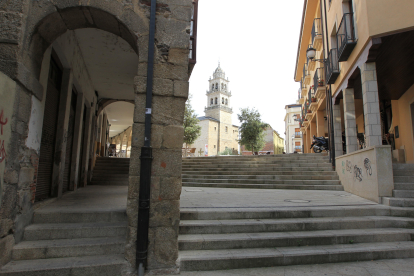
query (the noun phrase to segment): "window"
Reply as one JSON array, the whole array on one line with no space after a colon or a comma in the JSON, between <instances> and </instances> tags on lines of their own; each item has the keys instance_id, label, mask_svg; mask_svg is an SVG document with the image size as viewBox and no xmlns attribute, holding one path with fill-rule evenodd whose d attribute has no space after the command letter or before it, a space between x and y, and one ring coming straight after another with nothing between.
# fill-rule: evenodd
<instances>
[{"instance_id":1,"label":"window","mask_svg":"<svg viewBox=\"0 0 414 276\"><path fill-rule=\"evenodd\" d=\"M212 90L214 90L214 84L212 84Z\"/></svg>"},{"instance_id":2,"label":"window","mask_svg":"<svg viewBox=\"0 0 414 276\"><path fill-rule=\"evenodd\" d=\"M222 99L222 104L224 104L224 96Z\"/></svg>"},{"instance_id":3,"label":"window","mask_svg":"<svg viewBox=\"0 0 414 276\"><path fill-rule=\"evenodd\" d=\"M210 104L213 105L213 98L211 98Z\"/></svg>"},{"instance_id":4,"label":"window","mask_svg":"<svg viewBox=\"0 0 414 276\"><path fill-rule=\"evenodd\" d=\"M228 127L226 125L225 130L226 134L228 131Z\"/></svg>"},{"instance_id":5,"label":"window","mask_svg":"<svg viewBox=\"0 0 414 276\"><path fill-rule=\"evenodd\" d=\"M216 83L216 87L215 85L216 91L218 88L218 83Z\"/></svg>"},{"instance_id":6,"label":"window","mask_svg":"<svg viewBox=\"0 0 414 276\"><path fill-rule=\"evenodd\" d=\"M225 101L225 105L228 105L228 99L226 97Z\"/></svg>"},{"instance_id":7,"label":"window","mask_svg":"<svg viewBox=\"0 0 414 276\"><path fill-rule=\"evenodd\" d=\"M215 126L214 128L215 132L217 129Z\"/></svg>"},{"instance_id":8,"label":"window","mask_svg":"<svg viewBox=\"0 0 414 276\"><path fill-rule=\"evenodd\" d=\"M222 84L221 82L221 88L223 91L224 86L223 82Z\"/></svg>"},{"instance_id":9,"label":"window","mask_svg":"<svg viewBox=\"0 0 414 276\"><path fill-rule=\"evenodd\" d=\"M216 145L214 145L214 148L216 148Z\"/></svg>"},{"instance_id":10,"label":"window","mask_svg":"<svg viewBox=\"0 0 414 276\"><path fill-rule=\"evenodd\" d=\"M215 104L217 104L218 103L217 96L215 99Z\"/></svg>"}]
</instances>

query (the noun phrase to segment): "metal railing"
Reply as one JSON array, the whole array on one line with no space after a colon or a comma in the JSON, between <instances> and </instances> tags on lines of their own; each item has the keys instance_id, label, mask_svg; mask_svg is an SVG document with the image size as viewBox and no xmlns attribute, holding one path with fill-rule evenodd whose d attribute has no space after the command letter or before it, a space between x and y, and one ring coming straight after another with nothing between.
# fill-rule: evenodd
<instances>
[{"instance_id":1,"label":"metal railing","mask_svg":"<svg viewBox=\"0 0 414 276\"><path fill-rule=\"evenodd\" d=\"M338 28L337 35L338 54L339 58L343 53L347 44L353 43L357 43L356 42L354 31L353 14L354 13L345 13Z\"/></svg>"},{"instance_id":2,"label":"metal railing","mask_svg":"<svg viewBox=\"0 0 414 276\"><path fill-rule=\"evenodd\" d=\"M315 36L322 35L321 20L320 18L315 18L317 19L314 19L313 25L311 33L312 43L314 43Z\"/></svg>"},{"instance_id":3,"label":"metal railing","mask_svg":"<svg viewBox=\"0 0 414 276\"><path fill-rule=\"evenodd\" d=\"M300 82L300 87L301 89L305 89L306 87L305 83L304 82L304 78L302 78Z\"/></svg>"},{"instance_id":4,"label":"metal railing","mask_svg":"<svg viewBox=\"0 0 414 276\"><path fill-rule=\"evenodd\" d=\"M323 68L318 68L315 70L313 86L314 86L314 93L316 93L318 87L322 87L325 86L324 76L325 76L324 72L324 68L322 67Z\"/></svg>"},{"instance_id":5,"label":"metal railing","mask_svg":"<svg viewBox=\"0 0 414 276\"><path fill-rule=\"evenodd\" d=\"M340 72L339 65L337 48L330 50L326 62L326 83L329 84L333 84L336 80Z\"/></svg>"},{"instance_id":6,"label":"metal railing","mask_svg":"<svg viewBox=\"0 0 414 276\"><path fill-rule=\"evenodd\" d=\"M302 134L300 132L298 133L295 132L295 136L293 137L298 138L302 138Z\"/></svg>"},{"instance_id":7,"label":"metal railing","mask_svg":"<svg viewBox=\"0 0 414 276\"><path fill-rule=\"evenodd\" d=\"M309 88L308 95L308 103L309 107L312 101L311 100L314 96L315 98L315 91L311 88L310 90Z\"/></svg>"}]
</instances>

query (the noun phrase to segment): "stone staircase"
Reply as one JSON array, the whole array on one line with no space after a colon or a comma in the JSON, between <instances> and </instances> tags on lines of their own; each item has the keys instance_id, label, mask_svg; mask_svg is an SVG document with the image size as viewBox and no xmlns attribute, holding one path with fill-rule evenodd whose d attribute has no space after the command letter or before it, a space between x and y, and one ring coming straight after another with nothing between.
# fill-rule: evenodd
<instances>
[{"instance_id":1,"label":"stone staircase","mask_svg":"<svg viewBox=\"0 0 414 276\"><path fill-rule=\"evenodd\" d=\"M124 186L128 186L129 176L129 169L130 159L128 158L97 157L95 166L93 170L93 175L91 185L107 185Z\"/></svg>"},{"instance_id":2,"label":"stone staircase","mask_svg":"<svg viewBox=\"0 0 414 276\"><path fill-rule=\"evenodd\" d=\"M333 170L331 165L327 156L320 154L290 154L286 155L241 156L193 157L195 158L184 158L182 165L182 186L198 187L243 188L286 189L317 190L334 190L343 191L343 187L340 182L337 173Z\"/></svg>"},{"instance_id":3,"label":"stone staircase","mask_svg":"<svg viewBox=\"0 0 414 276\"><path fill-rule=\"evenodd\" d=\"M235 209L217 208L190 208L181 211L181 216L179 242L179 258L181 271L221 270L230 269L311 264L315 264L402 258L414 258L414 242L412 242L414 231L414 209L393 207L381 205L367 205L365 206L345 206L264 208L239 208Z\"/></svg>"},{"instance_id":4,"label":"stone staircase","mask_svg":"<svg viewBox=\"0 0 414 276\"><path fill-rule=\"evenodd\" d=\"M29 276L82 275L92 275L107 276L122 275L122 270L126 264L124 255L127 227L126 211L98 211L70 212L43 210L39 209L34 212L34 223L25 229L23 241L15 245L12 252L12 260L0 270L0 276Z\"/></svg>"},{"instance_id":5,"label":"stone staircase","mask_svg":"<svg viewBox=\"0 0 414 276\"><path fill-rule=\"evenodd\" d=\"M396 163L398 164L393 164L393 172L394 184L393 197L387 197L383 199L383 203L390 206L407 207L414 207L414 164L400 164Z\"/></svg>"}]
</instances>

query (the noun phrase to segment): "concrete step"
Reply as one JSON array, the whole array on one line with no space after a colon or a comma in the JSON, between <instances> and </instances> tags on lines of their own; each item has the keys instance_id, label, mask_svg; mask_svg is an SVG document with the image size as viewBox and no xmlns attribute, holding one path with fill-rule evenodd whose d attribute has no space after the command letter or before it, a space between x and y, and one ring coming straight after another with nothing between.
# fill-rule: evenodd
<instances>
[{"instance_id":1,"label":"concrete step","mask_svg":"<svg viewBox=\"0 0 414 276\"><path fill-rule=\"evenodd\" d=\"M182 183L191 183L214 184L251 184L249 185L256 184L281 184L304 185L340 185L340 180L322 180L318 179L310 180L305 180L281 179L282 180L271 179L215 179L191 178L182 178Z\"/></svg>"},{"instance_id":2,"label":"concrete step","mask_svg":"<svg viewBox=\"0 0 414 276\"><path fill-rule=\"evenodd\" d=\"M5 276L63 276L88 275L92 276L96 275L103 276L109 276L122 275L122 271L127 263L123 255L114 255L95 256L88 256L64 258L43 259L16 261L11 261L0 270L0 275Z\"/></svg>"},{"instance_id":3,"label":"concrete step","mask_svg":"<svg viewBox=\"0 0 414 276\"><path fill-rule=\"evenodd\" d=\"M382 202L382 204L390 206L403 207L414 207L414 198L401 198L387 197L383 197Z\"/></svg>"},{"instance_id":4,"label":"concrete step","mask_svg":"<svg viewBox=\"0 0 414 276\"><path fill-rule=\"evenodd\" d=\"M95 223L68 223L32 224L25 228L24 235L24 240L28 241L41 240L73 239L81 238L108 237L126 236L127 226L127 222L99 222Z\"/></svg>"},{"instance_id":5,"label":"concrete step","mask_svg":"<svg viewBox=\"0 0 414 276\"><path fill-rule=\"evenodd\" d=\"M129 181L128 179L122 180L112 180L107 181L103 180L94 180L94 178L90 184L91 185L109 186L127 186L129 185Z\"/></svg>"},{"instance_id":6,"label":"concrete step","mask_svg":"<svg viewBox=\"0 0 414 276\"><path fill-rule=\"evenodd\" d=\"M394 189L397 190L414 190L414 184L412 183L394 183Z\"/></svg>"},{"instance_id":7,"label":"concrete step","mask_svg":"<svg viewBox=\"0 0 414 276\"><path fill-rule=\"evenodd\" d=\"M246 268L276 266L307 264L317 264L356 261L362 261L383 259L410 258L414 257L414 242L408 241L402 242L382 242L353 244L329 245L320 246L265 248L243 249L219 250L207 250L183 251L179 252L180 270L185 271L218 270L241 268Z\"/></svg>"},{"instance_id":8,"label":"concrete step","mask_svg":"<svg viewBox=\"0 0 414 276\"><path fill-rule=\"evenodd\" d=\"M210 160L206 161L202 160L193 161L189 162L184 160L183 161L182 163L186 165L196 164L200 165L207 164L275 164L283 162L296 163L301 163L308 162L309 158L296 159L286 158L278 158L280 159L264 160L237 160L239 159L231 160ZM315 162L328 164L329 160L325 159L315 158L316 159L311 159Z\"/></svg>"},{"instance_id":9,"label":"concrete step","mask_svg":"<svg viewBox=\"0 0 414 276\"><path fill-rule=\"evenodd\" d=\"M393 170L393 173L394 177L397 176L413 176L414 174L414 170Z\"/></svg>"},{"instance_id":10,"label":"concrete step","mask_svg":"<svg viewBox=\"0 0 414 276\"><path fill-rule=\"evenodd\" d=\"M106 222L123 222L127 221L126 210L118 211L96 211L74 212L62 212L39 210L34 213L34 219L33 223L37 224L42 223L83 223Z\"/></svg>"},{"instance_id":11,"label":"concrete step","mask_svg":"<svg viewBox=\"0 0 414 276\"><path fill-rule=\"evenodd\" d=\"M252 163L234 164L235 163L227 164L183 164L182 167L186 169L195 168L244 168L265 167L269 168L276 167L331 167L331 164L327 163L310 163L309 161L299 162L290 162L280 161L282 162L267 164L258 164Z\"/></svg>"},{"instance_id":12,"label":"concrete step","mask_svg":"<svg viewBox=\"0 0 414 276\"><path fill-rule=\"evenodd\" d=\"M313 246L322 245L368 243L373 242L386 242L411 241L414 229L402 229L383 228L379 229L357 229L335 230L288 232L252 233L213 234L185 235L179 235L179 251L190 250L206 250L229 249L262 248L300 246Z\"/></svg>"},{"instance_id":13,"label":"concrete step","mask_svg":"<svg viewBox=\"0 0 414 276\"><path fill-rule=\"evenodd\" d=\"M414 171L414 164L409 164L397 163L393 163L393 170L409 170Z\"/></svg>"},{"instance_id":14,"label":"concrete step","mask_svg":"<svg viewBox=\"0 0 414 276\"><path fill-rule=\"evenodd\" d=\"M120 174L111 174L107 173L109 174L94 174L93 179L94 180L104 180L108 181L117 180L127 180L129 179L129 175L128 173Z\"/></svg>"},{"instance_id":15,"label":"concrete step","mask_svg":"<svg viewBox=\"0 0 414 276\"><path fill-rule=\"evenodd\" d=\"M223 176L238 175L242 176L246 175L250 175L254 176L259 175L281 175L304 176L310 176L321 175L322 171L260 171L260 173L259 174L257 170L245 171L247 170L239 170L237 171L216 171L215 170L214 175L219 176ZM202 170L197 171L193 170L195 171L183 171L183 172L182 176L203 175L211 175L211 171L200 171ZM324 171L323 174L325 176L337 176L337 172L333 171Z\"/></svg>"},{"instance_id":16,"label":"concrete step","mask_svg":"<svg viewBox=\"0 0 414 276\"><path fill-rule=\"evenodd\" d=\"M199 174L183 174L182 177L183 180L190 181L197 179L208 180L210 183L210 180L217 180L215 179L222 180L339 180L339 176L336 174L327 175L323 174L323 175L319 174L311 175L279 175L277 172L272 175L262 175L256 173L256 175L228 175L206 174L207 175Z\"/></svg>"},{"instance_id":17,"label":"concrete step","mask_svg":"<svg viewBox=\"0 0 414 276\"><path fill-rule=\"evenodd\" d=\"M412 176L394 176L394 183L414 183L414 175L410 175Z\"/></svg>"},{"instance_id":18,"label":"concrete step","mask_svg":"<svg viewBox=\"0 0 414 276\"><path fill-rule=\"evenodd\" d=\"M197 183L191 182L187 183L183 182L182 185L184 187L204 187L227 188L236 188L257 189L284 189L307 190L327 190L344 191L343 185L320 185L314 184L302 185L286 184L287 181L285 181L285 184L234 184L212 183Z\"/></svg>"},{"instance_id":19,"label":"concrete step","mask_svg":"<svg viewBox=\"0 0 414 276\"><path fill-rule=\"evenodd\" d=\"M398 198L414 198L414 190L393 190L393 197Z\"/></svg>"},{"instance_id":20,"label":"concrete step","mask_svg":"<svg viewBox=\"0 0 414 276\"><path fill-rule=\"evenodd\" d=\"M24 241L18 244L13 247L12 256L12 260L22 260L39 259L56 258L75 257L95 255L123 254L125 247L126 237L101 237L99 238L66 239L50 240L28 241Z\"/></svg>"},{"instance_id":21,"label":"concrete step","mask_svg":"<svg viewBox=\"0 0 414 276\"><path fill-rule=\"evenodd\" d=\"M279 219L302 218L324 218L335 217L339 218L352 217L367 217L374 216L379 217L383 216L389 219L397 220L401 220L402 218L410 220L414 218L414 208L408 208L392 207L380 204L372 203L372 204L341 206L333 206L305 207L293 206L288 208L280 207L246 208L224 208L220 209L216 208L182 208L180 212L180 217L181 221L192 220L226 220L249 219Z\"/></svg>"},{"instance_id":22,"label":"concrete step","mask_svg":"<svg viewBox=\"0 0 414 276\"><path fill-rule=\"evenodd\" d=\"M293 167L295 166L289 167L260 167L254 166L256 167L236 168L229 168L225 167L221 168L201 168L203 167L195 168L183 168L182 171L183 173L201 171L205 171L212 172L210 171L219 172L251 172L274 171L282 171L305 172L333 172L333 171L332 167Z\"/></svg>"},{"instance_id":23,"label":"concrete step","mask_svg":"<svg viewBox=\"0 0 414 276\"><path fill-rule=\"evenodd\" d=\"M309 218L270 219L240 219L218 220L185 220L180 221L180 235L195 234L217 234L240 233L280 232L314 231L319 230L333 230L356 229L391 228L410 228L414 226L414 218L399 218L383 216L356 216L354 217L331 217Z\"/></svg>"}]
</instances>

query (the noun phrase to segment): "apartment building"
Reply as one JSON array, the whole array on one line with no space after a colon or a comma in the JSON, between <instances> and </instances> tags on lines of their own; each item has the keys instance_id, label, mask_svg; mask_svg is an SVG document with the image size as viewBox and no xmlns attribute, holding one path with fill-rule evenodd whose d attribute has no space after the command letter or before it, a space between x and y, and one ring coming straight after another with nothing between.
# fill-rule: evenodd
<instances>
[{"instance_id":1,"label":"apartment building","mask_svg":"<svg viewBox=\"0 0 414 276\"><path fill-rule=\"evenodd\" d=\"M299 127L298 122L300 121L301 111L302 105L298 104L294 104L285 106L286 114L284 119L285 123L285 151L288 155L288 153L302 153L302 134Z\"/></svg>"},{"instance_id":2,"label":"apartment building","mask_svg":"<svg viewBox=\"0 0 414 276\"><path fill-rule=\"evenodd\" d=\"M346 175L347 170L352 174L366 170L364 180L368 180L372 175L370 168L387 173L392 181L392 161L414 163L414 143L413 139L414 115L414 47L414 20L412 13L414 6L414 1L364 0L305 0L304 4L294 79L300 83L301 96L300 101L302 107L299 124L303 136L304 152L308 154L313 135L319 136L326 135L330 142L330 156L333 164L340 173L340 177ZM376 198L392 193L392 186L380 193L377 186ZM347 165L352 164L352 169Z\"/></svg>"}]
</instances>

